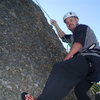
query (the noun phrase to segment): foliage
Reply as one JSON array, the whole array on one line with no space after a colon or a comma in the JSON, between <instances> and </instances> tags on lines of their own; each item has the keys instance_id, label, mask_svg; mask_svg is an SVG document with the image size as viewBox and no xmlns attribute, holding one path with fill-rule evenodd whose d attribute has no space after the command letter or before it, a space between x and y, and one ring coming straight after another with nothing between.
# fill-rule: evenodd
<instances>
[{"instance_id":1,"label":"foliage","mask_svg":"<svg viewBox=\"0 0 100 100\"><path fill-rule=\"evenodd\" d=\"M100 93L100 82L96 83L95 82L91 88L91 90L93 94L97 94Z\"/></svg>"}]
</instances>

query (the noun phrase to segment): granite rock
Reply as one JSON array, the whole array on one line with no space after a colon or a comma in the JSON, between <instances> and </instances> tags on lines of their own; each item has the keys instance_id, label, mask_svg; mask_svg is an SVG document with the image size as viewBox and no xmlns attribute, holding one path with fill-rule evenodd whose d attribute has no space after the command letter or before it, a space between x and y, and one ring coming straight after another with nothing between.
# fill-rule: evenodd
<instances>
[{"instance_id":1,"label":"granite rock","mask_svg":"<svg viewBox=\"0 0 100 100\"><path fill-rule=\"evenodd\" d=\"M62 44L52 27L47 21L47 20L39 6L35 4L32 0L0 0L0 100L20 100L20 94L24 91L31 93L33 96L37 97L41 92L48 77L53 65L58 62L63 60L64 56L65 56L66 52Z\"/></svg>"}]
</instances>

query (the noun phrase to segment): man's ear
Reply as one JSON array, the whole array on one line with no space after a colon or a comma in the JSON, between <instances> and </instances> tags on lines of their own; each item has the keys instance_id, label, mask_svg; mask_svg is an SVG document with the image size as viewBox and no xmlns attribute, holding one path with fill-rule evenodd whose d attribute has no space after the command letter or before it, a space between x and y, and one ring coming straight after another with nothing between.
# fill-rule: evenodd
<instances>
[{"instance_id":1,"label":"man's ear","mask_svg":"<svg viewBox=\"0 0 100 100\"><path fill-rule=\"evenodd\" d=\"M76 21L79 22L79 18L76 18Z\"/></svg>"}]
</instances>

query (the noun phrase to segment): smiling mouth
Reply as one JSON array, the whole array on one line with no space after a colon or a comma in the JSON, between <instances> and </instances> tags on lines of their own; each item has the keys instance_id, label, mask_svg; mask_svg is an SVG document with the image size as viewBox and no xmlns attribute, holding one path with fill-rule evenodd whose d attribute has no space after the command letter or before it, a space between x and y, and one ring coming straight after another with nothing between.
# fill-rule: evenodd
<instances>
[{"instance_id":1,"label":"smiling mouth","mask_svg":"<svg viewBox=\"0 0 100 100\"><path fill-rule=\"evenodd\" d=\"M74 25L72 24L70 25L68 26L70 27Z\"/></svg>"}]
</instances>

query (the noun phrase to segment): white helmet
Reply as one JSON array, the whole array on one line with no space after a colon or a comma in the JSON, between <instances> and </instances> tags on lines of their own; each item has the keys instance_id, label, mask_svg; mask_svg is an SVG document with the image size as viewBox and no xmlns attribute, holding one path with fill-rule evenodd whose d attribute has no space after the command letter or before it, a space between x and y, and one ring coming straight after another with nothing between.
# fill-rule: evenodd
<instances>
[{"instance_id":1,"label":"white helmet","mask_svg":"<svg viewBox=\"0 0 100 100\"><path fill-rule=\"evenodd\" d=\"M64 23L65 21L65 19L69 17L74 17L78 18L78 16L73 12L69 12L65 14L63 18Z\"/></svg>"}]
</instances>

